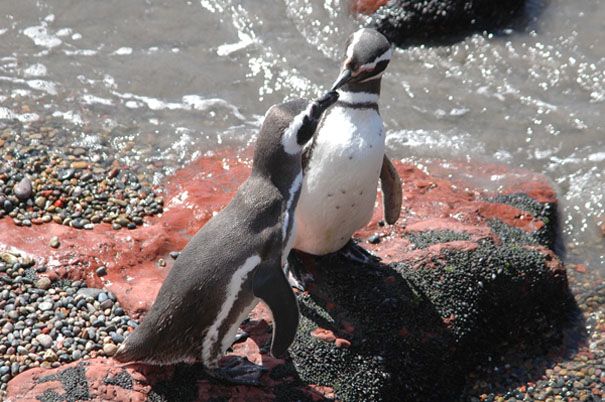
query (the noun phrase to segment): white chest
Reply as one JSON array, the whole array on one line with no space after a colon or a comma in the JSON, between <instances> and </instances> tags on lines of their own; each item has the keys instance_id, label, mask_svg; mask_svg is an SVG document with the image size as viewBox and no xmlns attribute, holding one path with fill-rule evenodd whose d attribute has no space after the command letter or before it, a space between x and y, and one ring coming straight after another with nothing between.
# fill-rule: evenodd
<instances>
[{"instance_id":1,"label":"white chest","mask_svg":"<svg viewBox=\"0 0 605 402\"><path fill-rule=\"evenodd\" d=\"M312 155L304 178L301 195L296 212L297 230L295 248L314 254L324 254L338 250L346 243L354 232L368 223L372 215L376 198L377 185L384 154L384 132L382 119L376 110L370 108L356 109L337 106L329 110L313 146Z\"/></svg>"}]
</instances>

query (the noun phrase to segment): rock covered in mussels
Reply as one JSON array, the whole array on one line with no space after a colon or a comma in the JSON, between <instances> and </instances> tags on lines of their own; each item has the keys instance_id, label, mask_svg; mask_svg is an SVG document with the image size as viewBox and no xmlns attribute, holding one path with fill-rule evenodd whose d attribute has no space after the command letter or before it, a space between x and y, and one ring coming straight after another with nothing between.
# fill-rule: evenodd
<instances>
[{"instance_id":1,"label":"rock covered in mussels","mask_svg":"<svg viewBox=\"0 0 605 402\"><path fill-rule=\"evenodd\" d=\"M463 34L474 31L498 29L510 22L512 18L519 14L525 4L525 0L505 0L501 1L481 0L417 0L365 1L353 1L354 9L368 14L375 11L370 18L369 26L375 28L385 35L392 42L400 45L421 40L450 38L454 35Z\"/></svg>"}]
</instances>

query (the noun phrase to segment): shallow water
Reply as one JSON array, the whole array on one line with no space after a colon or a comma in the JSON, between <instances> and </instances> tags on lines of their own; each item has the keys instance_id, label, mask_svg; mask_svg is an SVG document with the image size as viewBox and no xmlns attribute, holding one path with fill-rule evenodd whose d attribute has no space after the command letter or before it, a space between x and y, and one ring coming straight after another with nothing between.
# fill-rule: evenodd
<instances>
[{"instance_id":1,"label":"shallow water","mask_svg":"<svg viewBox=\"0 0 605 402\"><path fill-rule=\"evenodd\" d=\"M224 146L241 146L251 142L267 107L288 97L317 95L336 78L341 47L349 33L364 22L350 15L345 0L296 0L272 1L202 0L198 2L146 1L22 1L0 2L0 119L18 118L25 123L50 118L74 127L75 142L92 146L106 139L117 149L132 146L142 158L162 161L170 171L204 152ZM427 47L417 46L397 51L384 79L381 110L387 124L389 153L400 158L442 157L502 162L543 172L557 185L562 202L563 227L567 240L570 260L587 262L591 268L605 274L605 241L598 233L598 218L605 215L605 119L600 115L605 107L605 47L602 43L605 26L605 3L598 0L575 1L553 0L540 3L532 1L517 28L492 35L473 34L453 45Z\"/></svg>"}]
</instances>

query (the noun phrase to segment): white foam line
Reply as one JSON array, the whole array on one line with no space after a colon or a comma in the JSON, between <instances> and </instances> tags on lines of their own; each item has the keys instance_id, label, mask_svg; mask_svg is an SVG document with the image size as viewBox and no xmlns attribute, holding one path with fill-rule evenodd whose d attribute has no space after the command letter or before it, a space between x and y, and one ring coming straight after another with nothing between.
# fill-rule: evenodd
<instances>
[{"instance_id":1,"label":"white foam line","mask_svg":"<svg viewBox=\"0 0 605 402\"><path fill-rule=\"evenodd\" d=\"M184 95L181 102L166 102L156 98L143 96L130 93L122 93L114 91L111 93L121 99L127 100L126 106L132 108L138 107L136 100L144 104L151 110L192 110L205 111L215 107L222 107L228 109L237 119L244 121L246 120L236 107L223 99L215 98L205 99L198 95Z\"/></svg>"}]
</instances>

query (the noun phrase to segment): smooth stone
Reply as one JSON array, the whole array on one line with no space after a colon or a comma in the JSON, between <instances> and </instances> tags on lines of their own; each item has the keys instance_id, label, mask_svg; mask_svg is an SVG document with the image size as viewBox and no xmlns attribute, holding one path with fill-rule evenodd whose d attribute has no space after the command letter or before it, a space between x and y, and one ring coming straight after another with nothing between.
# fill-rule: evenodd
<instances>
[{"instance_id":1,"label":"smooth stone","mask_svg":"<svg viewBox=\"0 0 605 402\"><path fill-rule=\"evenodd\" d=\"M86 297L90 297L96 300L100 293L103 293L103 290L98 288L80 288L82 289L78 289L77 293Z\"/></svg>"},{"instance_id":2,"label":"smooth stone","mask_svg":"<svg viewBox=\"0 0 605 402\"><path fill-rule=\"evenodd\" d=\"M50 288L52 283L50 279L47 277L43 277L45 276L41 277L35 282L35 286L40 289L46 290Z\"/></svg>"},{"instance_id":3,"label":"smooth stone","mask_svg":"<svg viewBox=\"0 0 605 402\"><path fill-rule=\"evenodd\" d=\"M114 303L112 300L108 299L100 303L100 308L104 310L112 307Z\"/></svg>"},{"instance_id":4,"label":"smooth stone","mask_svg":"<svg viewBox=\"0 0 605 402\"><path fill-rule=\"evenodd\" d=\"M46 349L50 348L52 346L53 342L53 341L52 337L46 334L41 334L37 336L36 335L36 339L40 344L40 345Z\"/></svg>"},{"instance_id":5,"label":"smooth stone","mask_svg":"<svg viewBox=\"0 0 605 402\"><path fill-rule=\"evenodd\" d=\"M38 309L42 311L48 311L53 309L53 303L46 301L45 301L38 304Z\"/></svg>"},{"instance_id":6,"label":"smooth stone","mask_svg":"<svg viewBox=\"0 0 605 402\"><path fill-rule=\"evenodd\" d=\"M107 343L103 345L103 352L108 356L113 356L116 352L118 348L115 344L111 343Z\"/></svg>"},{"instance_id":7,"label":"smooth stone","mask_svg":"<svg viewBox=\"0 0 605 402\"><path fill-rule=\"evenodd\" d=\"M20 201L24 201L30 198L33 190L31 181L25 176L22 180L13 187L13 193Z\"/></svg>"},{"instance_id":8,"label":"smooth stone","mask_svg":"<svg viewBox=\"0 0 605 402\"><path fill-rule=\"evenodd\" d=\"M59 239L57 236L53 236L50 240L49 245L50 247L55 248L59 248L61 244Z\"/></svg>"},{"instance_id":9,"label":"smooth stone","mask_svg":"<svg viewBox=\"0 0 605 402\"><path fill-rule=\"evenodd\" d=\"M121 343L124 341L124 337L122 335L115 333L113 333L110 335L113 342L117 343Z\"/></svg>"}]
</instances>

